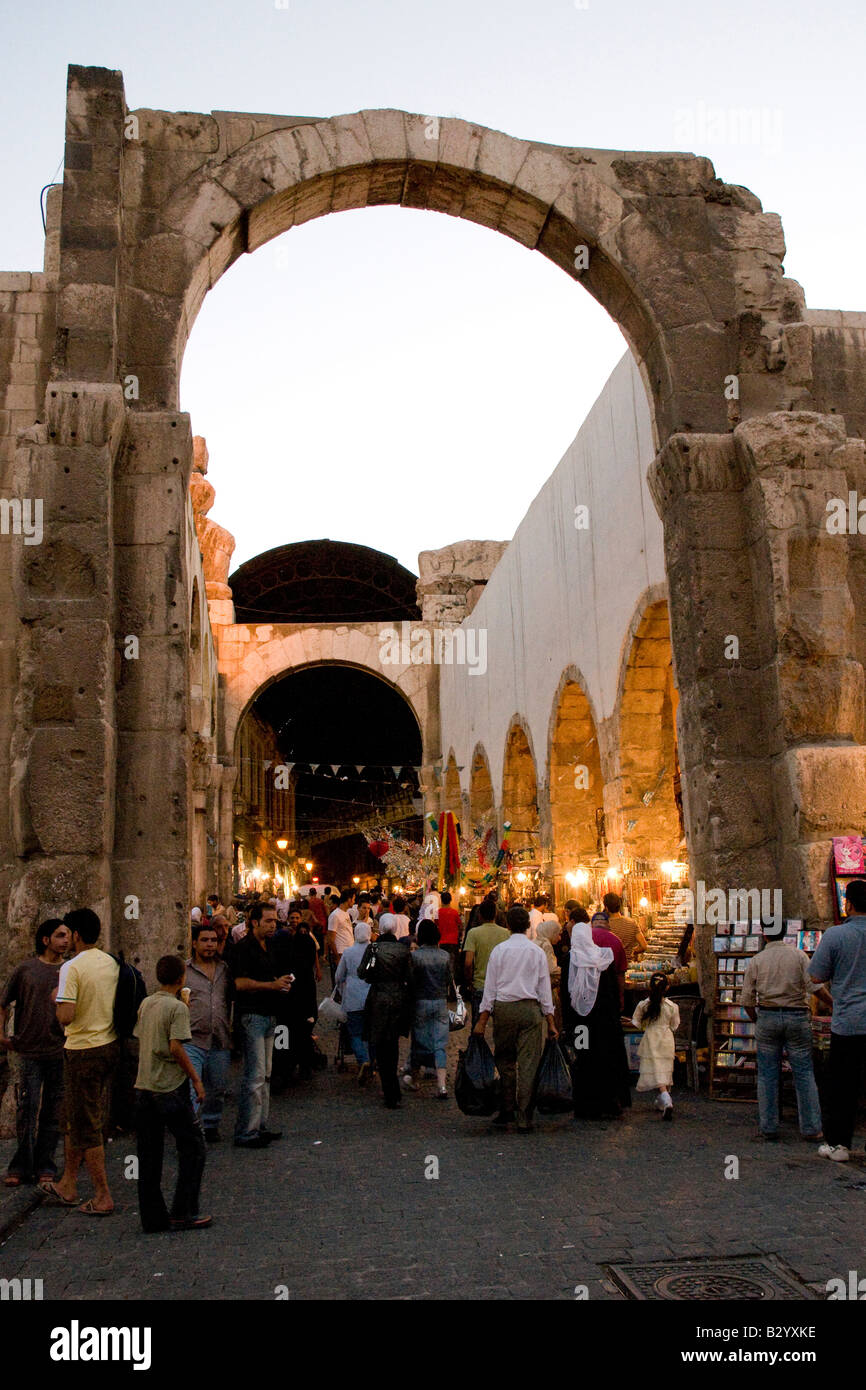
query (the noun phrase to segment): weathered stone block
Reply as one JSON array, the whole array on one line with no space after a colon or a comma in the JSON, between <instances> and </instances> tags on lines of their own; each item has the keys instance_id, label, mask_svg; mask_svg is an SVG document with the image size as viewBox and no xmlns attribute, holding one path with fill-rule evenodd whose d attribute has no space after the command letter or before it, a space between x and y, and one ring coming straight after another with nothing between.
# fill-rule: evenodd
<instances>
[{"instance_id":1,"label":"weathered stone block","mask_svg":"<svg viewBox=\"0 0 866 1390\"><path fill-rule=\"evenodd\" d=\"M780 830L784 840L795 843L803 840L824 839L832 835L858 834L866 819L866 746L836 745L803 746L790 749L777 762L774 769Z\"/></svg>"}]
</instances>

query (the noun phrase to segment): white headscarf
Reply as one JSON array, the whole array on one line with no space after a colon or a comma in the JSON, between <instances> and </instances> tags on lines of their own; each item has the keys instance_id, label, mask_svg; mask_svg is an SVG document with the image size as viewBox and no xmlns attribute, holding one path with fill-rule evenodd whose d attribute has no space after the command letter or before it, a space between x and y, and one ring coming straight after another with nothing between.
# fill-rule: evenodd
<instances>
[{"instance_id":1,"label":"white headscarf","mask_svg":"<svg viewBox=\"0 0 866 1390\"><path fill-rule=\"evenodd\" d=\"M372 924L368 921L358 921L354 927L354 939L356 943L369 943L372 936Z\"/></svg>"},{"instance_id":2,"label":"white headscarf","mask_svg":"<svg viewBox=\"0 0 866 1390\"><path fill-rule=\"evenodd\" d=\"M437 891L430 891L424 898L417 920L416 925L421 922L426 920L437 921L441 900Z\"/></svg>"},{"instance_id":3,"label":"white headscarf","mask_svg":"<svg viewBox=\"0 0 866 1390\"><path fill-rule=\"evenodd\" d=\"M198 906L194 906L191 910L191 921L200 923L202 920L202 911Z\"/></svg>"},{"instance_id":4,"label":"white headscarf","mask_svg":"<svg viewBox=\"0 0 866 1390\"><path fill-rule=\"evenodd\" d=\"M590 1013L596 1001L601 973L613 962L614 954L611 948L598 946L593 942L589 923L580 922L572 924L568 986L571 1003L577 1014L584 1017Z\"/></svg>"}]
</instances>

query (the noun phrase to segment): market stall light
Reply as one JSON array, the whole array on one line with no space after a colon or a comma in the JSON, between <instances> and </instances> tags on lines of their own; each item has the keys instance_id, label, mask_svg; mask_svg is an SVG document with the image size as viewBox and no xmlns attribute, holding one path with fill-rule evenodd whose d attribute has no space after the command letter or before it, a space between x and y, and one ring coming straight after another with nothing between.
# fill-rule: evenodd
<instances>
[{"instance_id":1,"label":"market stall light","mask_svg":"<svg viewBox=\"0 0 866 1390\"><path fill-rule=\"evenodd\" d=\"M517 873L516 878L518 882L522 883L526 881L527 877L526 873L521 871Z\"/></svg>"},{"instance_id":2,"label":"market stall light","mask_svg":"<svg viewBox=\"0 0 866 1390\"><path fill-rule=\"evenodd\" d=\"M589 881L590 876L588 870L579 867L575 874L575 878L578 885L586 885Z\"/></svg>"},{"instance_id":3,"label":"market stall light","mask_svg":"<svg viewBox=\"0 0 866 1390\"><path fill-rule=\"evenodd\" d=\"M360 883L360 877L356 875L357 876L353 876L352 881L356 885Z\"/></svg>"},{"instance_id":4,"label":"market stall light","mask_svg":"<svg viewBox=\"0 0 866 1390\"><path fill-rule=\"evenodd\" d=\"M310 861L305 861L305 868L308 872L312 870L314 864Z\"/></svg>"},{"instance_id":5,"label":"market stall light","mask_svg":"<svg viewBox=\"0 0 866 1390\"><path fill-rule=\"evenodd\" d=\"M577 886L578 881L578 876L576 872L570 872L565 875L567 883Z\"/></svg>"},{"instance_id":6,"label":"market stall light","mask_svg":"<svg viewBox=\"0 0 866 1390\"><path fill-rule=\"evenodd\" d=\"M284 851L288 848L288 840L284 838L281 838L276 841L276 846L279 850Z\"/></svg>"},{"instance_id":7,"label":"market stall light","mask_svg":"<svg viewBox=\"0 0 866 1390\"><path fill-rule=\"evenodd\" d=\"M649 900L645 897L641 897L639 901L639 907L645 908L649 906Z\"/></svg>"},{"instance_id":8,"label":"market stall light","mask_svg":"<svg viewBox=\"0 0 866 1390\"><path fill-rule=\"evenodd\" d=\"M466 894L467 890L465 886L461 886L459 890L459 893L461 896Z\"/></svg>"}]
</instances>

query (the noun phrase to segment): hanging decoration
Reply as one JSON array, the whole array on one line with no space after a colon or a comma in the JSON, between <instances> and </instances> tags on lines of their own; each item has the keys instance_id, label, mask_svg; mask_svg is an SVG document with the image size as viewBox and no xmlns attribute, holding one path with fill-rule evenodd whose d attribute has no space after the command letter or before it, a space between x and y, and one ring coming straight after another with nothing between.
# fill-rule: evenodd
<instances>
[{"instance_id":1,"label":"hanging decoration","mask_svg":"<svg viewBox=\"0 0 866 1390\"><path fill-rule=\"evenodd\" d=\"M489 827L485 831L474 834L466 838L463 845L464 878L469 885L476 889L495 882L504 865L507 870L511 865L511 851L506 837L496 849L496 836L494 827ZM504 822L506 833L511 827L511 822Z\"/></svg>"},{"instance_id":2,"label":"hanging decoration","mask_svg":"<svg viewBox=\"0 0 866 1390\"><path fill-rule=\"evenodd\" d=\"M389 877L396 878L408 886L422 882L425 876L424 846L416 841L412 841L396 835L386 828L378 828L365 836L369 848L382 862Z\"/></svg>"},{"instance_id":3,"label":"hanging decoration","mask_svg":"<svg viewBox=\"0 0 866 1390\"><path fill-rule=\"evenodd\" d=\"M439 818L437 827L440 841L439 887L451 887L459 884L461 875L461 863L457 821L453 811L444 811Z\"/></svg>"}]
</instances>

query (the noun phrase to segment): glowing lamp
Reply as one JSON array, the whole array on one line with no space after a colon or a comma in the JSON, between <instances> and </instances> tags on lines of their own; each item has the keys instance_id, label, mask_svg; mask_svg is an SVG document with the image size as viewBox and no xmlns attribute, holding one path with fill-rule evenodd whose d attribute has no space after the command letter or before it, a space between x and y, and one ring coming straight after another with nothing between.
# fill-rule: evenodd
<instances>
[{"instance_id":1,"label":"glowing lamp","mask_svg":"<svg viewBox=\"0 0 866 1390\"><path fill-rule=\"evenodd\" d=\"M646 897L642 897L639 901L639 906L646 909L649 905L649 901Z\"/></svg>"},{"instance_id":2,"label":"glowing lamp","mask_svg":"<svg viewBox=\"0 0 866 1390\"><path fill-rule=\"evenodd\" d=\"M314 864L310 861L305 861L305 868L308 872L312 870Z\"/></svg>"},{"instance_id":3,"label":"glowing lamp","mask_svg":"<svg viewBox=\"0 0 866 1390\"><path fill-rule=\"evenodd\" d=\"M358 876L353 876L352 880L355 885L356 883L356 885L360 883L360 877Z\"/></svg>"},{"instance_id":4,"label":"glowing lamp","mask_svg":"<svg viewBox=\"0 0 866 1390\"><path fill-rule=\"evenodd\" d=\"M288 840L284 838L276 840L276 847L282 851L285 851L288 847Z\"/></svg>"},{"instance_id":5,"label":"glowing lamp","mask_svg":"<svg viewBox=\"0 0 866 1390\"><path fill-rule=\"evenodd\" d=\"M578 885L586 885L589 881L589 873L586 869L580 868L576 871L575 878Z\"/></svg>"}]
</instances>

